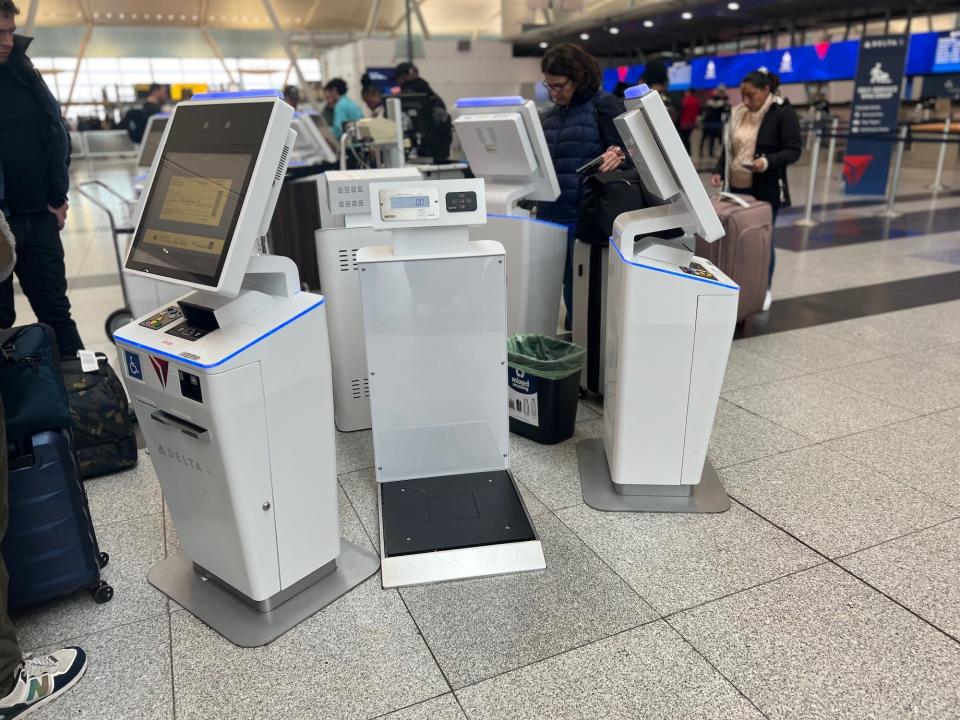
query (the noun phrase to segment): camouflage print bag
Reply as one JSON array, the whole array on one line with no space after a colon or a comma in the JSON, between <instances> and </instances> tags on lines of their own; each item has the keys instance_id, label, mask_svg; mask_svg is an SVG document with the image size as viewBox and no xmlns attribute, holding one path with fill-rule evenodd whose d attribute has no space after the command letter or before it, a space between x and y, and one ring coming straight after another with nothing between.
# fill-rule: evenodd
<instances>
[{"instance_id":1,"label":"camouflage print bag","mask_svg":"<svg viewBox=\"0 0 960 720\"><path fill-rule=\"evenodd\" d=\"M75 444L81 477L86 479L127 469L137 464L137 443L134 429L129 416L129 403L122 384L110 366L105 355L97 353L98 367L97 371L83 372L80 359L72 358L62 360L64 380L69 398L74 431Z\"/></svg>"}]
</instances>

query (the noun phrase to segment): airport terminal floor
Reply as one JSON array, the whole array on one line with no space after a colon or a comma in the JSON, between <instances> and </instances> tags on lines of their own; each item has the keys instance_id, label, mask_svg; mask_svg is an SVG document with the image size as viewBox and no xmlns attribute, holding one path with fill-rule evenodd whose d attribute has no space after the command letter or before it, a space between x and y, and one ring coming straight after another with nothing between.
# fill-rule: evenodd
<instances>
[{"instance_id":1,"label":"airport terminal floor","mask_svg":"<svg viewBox=\"0 0 960 720\"><path fill-rule=\"evenodd\" d=\"M90 671L71 693L36 712L35 718L356 718L504 720L508 718L947 718L960 716L960 559L960 191L930 199L929 171L904 169L896 221L878 220L879 199L843 203L839 191L819 194L814 230L795 228L798 207L779 215L773 308L747 326L732 346L709 454L733 502L730 511L714 515L601 513L582 502L575 444L602 434L602 405L590 396L580 401L576 436L553 447L511 436L511 466L542 539L546 571L389 590L381 589L379 573L269 646L241 651L147 583L147 569L179 547L151 463L86 484L99 542L115 558L104 572L117 597L101 607L82 594L15 615L23 649L82 645L89 655ZM102 329L106 315L123 305L106 217L74 192L64 241L73 308L87 347L116 356ZM340 516L344 538L373 550L379 545L373 451L369 430L337 436ZM132 179L122 166L77 164L73 184L91 176L119 184ZM19 324L33 320L22 295L18 296ZM803 167L790 172L795 188L805 187ZM946 185L960 188L960 173L946 174Z\"/></svg>"}]
</instances>

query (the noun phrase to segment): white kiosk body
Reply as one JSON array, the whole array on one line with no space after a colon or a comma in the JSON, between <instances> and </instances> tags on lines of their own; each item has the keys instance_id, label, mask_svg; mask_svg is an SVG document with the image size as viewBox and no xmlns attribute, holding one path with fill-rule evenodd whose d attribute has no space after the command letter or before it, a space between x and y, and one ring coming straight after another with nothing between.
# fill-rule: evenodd
<instances>
[{"instance_id":1,"label":"white kiosk body","mask_svg":"<svg viewBox=\"0 0 960 720\"><path fill-rule=\"evenodd\" d=\"M485 179L488 220L486 225L471 228L471 239L477 240L493 238L502 243L506 249L508 334L533 333L551 336L556 335L567 241L567 227L533 218L529 211L517 206L520 200L555 201L561 191L535 104L518 97L488 97L459 99L454 127L473 175Z\"/></svg>"},{"instance_id":2,"label":"white kiosk body","mask_svg":"<svg viewBox=\"0 0 960 720\"><path fill-rule=\"evenodd\" d=\"M156 565L148 575L150 582L236 644L249 647L270 642L377 570L375 557L339 539L335 444L324 297L299 291L297 268L289 258L252 255L256 241L266 233L295 137L289 126L294 111L276 95L218 93L198 96L176 107L146 187L125 272L195 290L171 306L162 306L115 334L124 379L184 551Z\"/></svg>"},{"instance_id":3,"label":"white kiosk body","mask_svg":"<svg viewBox=\"0 0 960 720\"><path fill-rule=\"evenodd\" d=\"M153 164L154 159L161 144L170 115L164 111L153 115L149 117L138 151L136 166L141 169L150 168Z\"/></svg>"},{"instance_id":4,"label":"white kiosk body","mask_svg":"<svg viewBox=\"0 0 960 720\"><path fill-rule=\"evenodd\" d=\"M370 383L376 474L380 495L382 575L384 588L545 568L542 547L508 468L509 439L506 373L506 278L503 246L495 241L470 241L468 227L486 221L482 179L377 183L370 186L374 230L392 231L392 246L366 247L357 252Z\"/></svg>"},{"instance_id":5,"label":"white kiosk body","mask_svg":"<svg viewBox=\"0 0 960 720\"><path fill-rule=\"evenodd\" d=\"M357 258L359 249L390 241L384 233L373 230L369 191L370 183L405 180L416 181L422 177L416 168L405 168L374 170L328 171L317 179L321 216L321 229L315 233L321 287L327 300L326 311L329 327L333 374L334 414L337 429L346 432L371 428L369 381L364 340Z\"/></svg>"},{"instance_id":6,"label":"white kiosk body","mask_svg":"<svg viewBox=\"0 0 960 720\"><path fill-rule=\"evenodd\" d=\"M337 156L322 135L311 114L303 111L296 111L292 124L292 128L297 134L297 139L292 154L291 165L307 165L337 162Z\"/></svg>"},{"instance_id":7,"label":"white kiosk body","mask_svg":"<svg viewBox=\"0 0 960 720\"><path fill-rule=\"evenodd\" d=\"M706 259L694 257L695 233L711 243L724 235L722 227L658 93L640 85L628 91L628 109L615 122L647 190L668 204L620 214L615 223L611 246L608 277L604 431L603 441L583 441L578 445L584 501L597 509L693 512L716 512L728 509L729 501L706 455L735 324L739 287ZM680 238L664 239L647 235L679 228L685 232Z\"/></svg>"}]
</instances>

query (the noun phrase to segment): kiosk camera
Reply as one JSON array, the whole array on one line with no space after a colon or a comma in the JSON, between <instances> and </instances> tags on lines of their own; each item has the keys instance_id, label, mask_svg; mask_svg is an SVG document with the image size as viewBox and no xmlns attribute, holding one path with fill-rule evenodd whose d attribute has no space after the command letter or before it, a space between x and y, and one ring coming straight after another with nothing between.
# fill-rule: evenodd
<instances>
[{"instance_id":1,"label":"kiosk camera","mask_svg":"<svg viewBox=\"0 0 960 720\"><path fill-rule=\"evenodd\" d=\"M292 128L297 134L297 138L293 153L292 162L308 165L328 163L332 164L337 163L338 159L332 148L321 133L319 128L309 113L299 111L294 113Z\"/></svg>"},{"instance_id":2,"label":"kiosk camera","mask_svg":"<svg viewBox=\"0 0 960 720\"><path fill-rule=\"evenodd\" d=\"M556 333L567 240L567 227L532 219L529 212L516 206L519 200L554 201L560 194L558 181L534 103L518 97L462 98L456 105L458 114L454 126L467 160L474 175L485 179L488 214L488 224L482 231L483 236L496 238L505 246L508 275L508 334L529 332L552 336ZM476 227L471 236L479 239Z\"/></svg>"},{"instance_id":3,"label":"kiosk camera","mask_svg":"<svg viewBox=\"0 0 960 720\"><path fill-rule=\"evenodd\" d=\"M584 502L598 509L624 511L718 512L728 509L730 503L706 454L735 324L739 287L706 259L694 257L695 234L712 243L724 235L722 226L658 93L643 85L627 90L627 111L614 120L647 191L667 204L623 213L616 219L611 245L608 283L604 431L603 439L581 441L578 452ZM647 234L680 228L685 234L665 240Z\"/></svg>"},{"instance_id":4,"label":"kiosk camera","mask_svg":"<svg viewBox=\"0 0 960 720\"><path fill-rule=\"evenodd\" d=\"M299 291L298 273L291 259L254 254L255 243L266 233L295 138L290 128L293 110L274 93L201 94L176 107L146 186L125 272L193 289L174 305L163 306L119 330L115 336L125 382L184 551L154 566L147 575L151 583L225 637L243 647L269 643L376 571L376 557L340 539L329 353L323 297Z\"/></svg>"},{"instance_id":5,"label":"kiosk camera","mask_svg":"<svg viewBox=\"0 0 960 720\"><path fill-rule=\"evenodd\" d=\"M138 168L151 168L154 158L159 147L170 116L169 113L156 113L148 119L142 140L139 149L136 164Z\"/></svg>"},{"instance_id":6,"label":"kiosk camera","mask_svg":"<svg viewBox=\"0 0 960 720\"><path fill-rule=\"evenodd\" d=\"M494 241L469 241L469 227L486 222L482 179L372 183L370 191L374 230L392 231L392 246L365 247L358 251L364 328L370 384L373 437L380 502L382 578L385 588L545 568L542 546L509 470L506 368L506 277L503 245Z\"/></svg>"},{"instance_id":7,"label":"kiosk camera","mask_svg":"<svg viewBox=\"0 0 960 720\"><path fill-rule=\"evenodd\" d=\"M369 382L363 332L357 252L362 248L380 244L390 239L382 232L376 232L371 228L374 210L370 204L369 187L374 182L407 180L413 183L421 178L419 171L412 167L394 169L339 171L329 171L317 178L322 228L315 233L320 282L325 294L331 348L335 427L344 432L371 428Z\"/></svg>"}]
</instances>

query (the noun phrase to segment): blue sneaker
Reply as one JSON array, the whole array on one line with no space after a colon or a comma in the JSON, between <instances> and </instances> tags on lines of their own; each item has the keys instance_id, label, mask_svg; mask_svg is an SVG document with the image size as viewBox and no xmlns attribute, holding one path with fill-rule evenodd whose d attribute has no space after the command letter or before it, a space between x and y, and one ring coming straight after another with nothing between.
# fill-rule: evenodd
<instances>
[{"instance_id":1,"label":"blue sneaker","mask_svg":"<svg viewBox=\"0 0 960 720\"><path fill-rule=\"evenodd\" d=\"M77 647L68 647L44 656L26 656L17 676L17 681L11 692L0 700L0 720L9 720L26 717L35 709L55 699L78 682L86 670L87 662L85 651Z\"/></svg>"}]
</instances>

